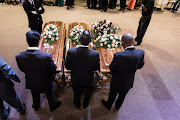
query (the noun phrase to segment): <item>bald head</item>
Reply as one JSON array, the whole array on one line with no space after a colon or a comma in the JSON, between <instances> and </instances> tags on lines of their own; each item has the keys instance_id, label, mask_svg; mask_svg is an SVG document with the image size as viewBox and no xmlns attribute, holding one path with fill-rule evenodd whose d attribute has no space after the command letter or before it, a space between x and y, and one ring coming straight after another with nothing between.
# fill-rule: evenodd
<instances>
[{"instance_id":1,"label":"bald head","mask_svg":"<svg viewBox=\"0 0 180 120\"><path fill-rule=\"evenodd\" d=\"M122 46L125 48L129 46L132 46L134 42L134 39L132 34L131 33L127 33L123 35L121 39L122 43Z\"/></svg>"}]
</instances>

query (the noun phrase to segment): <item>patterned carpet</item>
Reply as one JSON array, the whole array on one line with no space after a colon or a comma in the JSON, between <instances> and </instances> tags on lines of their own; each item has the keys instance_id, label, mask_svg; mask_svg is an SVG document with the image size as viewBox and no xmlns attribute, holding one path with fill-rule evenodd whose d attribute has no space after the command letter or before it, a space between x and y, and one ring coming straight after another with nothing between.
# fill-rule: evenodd
<instances>
[{"instance_id":1,"label":"patterned carpet","mask_svg":"<svg viewBox=\"0 0 180 120\"><path fill-rule=\"evenodd\" d=\"M32 100L30 91L25 89L25 82L24 75L17 67L15 59L15 55L20 52L25 51L28 47L26 42L25 35L28 30L29 30L27 17L21 5L14 6L12 5L0 5L0 55L6 62L12 66L12 67L21 78L21 84L15 83L15 88L20 99L26 103L27 107L27 113L22 116L18 114L14 108L11 109L9 120L87 120L160 120L180 120L180 79L180 40L179 42L180 34L180 27L179 23L180 19L180 13L179 11L175 14L165 10L165 12L159 12L155 11L141 46L136 47L145 50L145 66L136 72L134 87L130 90L125 99L124 103L119 111L116 111L113 105L111 112L107 110L101 104L101 98L108 99L109 83L104 83L103 88L95 91L91 99L90 106L86 109L81 108L78 110L74 107L72 102L73 96L72 88L65 87L63 90L55 91L56 99L62 101L62 106L55 111L50 113L47 100L44 94L41 95L41 108L36 112L31 108ZM132 11L126 10L124 14L116 9L117 10L108 10L107 13L102 13L97 10L84 9L85 2L75 2L75 8L68 10L64 7L58 7L44 6L45 12L42 16L45 23L49 21L60 21L68 23L75 22L82 22L91 23L106 19L111 21L122 29L119 33L122 35L128 32L132 33L135 38L139 20L141 16L141 10L134 10Z\"/></svg>"}]
</instances>

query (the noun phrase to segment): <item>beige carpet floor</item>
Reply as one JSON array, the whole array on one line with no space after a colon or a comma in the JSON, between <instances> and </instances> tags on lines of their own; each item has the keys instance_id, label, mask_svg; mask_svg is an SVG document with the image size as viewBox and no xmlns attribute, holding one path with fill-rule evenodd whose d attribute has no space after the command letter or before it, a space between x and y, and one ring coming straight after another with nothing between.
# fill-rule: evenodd
<instances>
[{"instance_id":1,"label":"beige carpet floor","mask_svg":"<svg viewBox=\"0 0 180 120\"><path fill-rule=\"evenodd\" d=\"M17 113L15 109L11 108L9 120L180 120L180 53L180 30L180 13L179 11L175 14L165 10L165 12L159 12L155 11L152 17L152 19L144 37L142 45L136 48L144 49L146 53L145 58L145 66L136 72L134 87L129 92L126 97L124 103L119 111L116 111L114 106L110 112L104 108L100 102L102 98L107 99L108 95L109 87L108 83L103 84L103 88L98 90L93 94L90 105L87 109L83 109L82 107L78 110L74 107L72 102L73 96L72 88L65 88L56 92L56 99L62 101L62 106L52 113L49 110L47 100L44 94L41 98L41 108L37 113L31 108L32 102L30 91L25 89L25 82L24 75L17 67L15 59L15 55L20 52L25 51L28 47L26 42L25 35L28 30L29 30L27 17L21 5L14 6L12 5L0 5L0 55L17 73L21 79L21 84L15 83L15 88L20 99L26 103L27 107L27 113L22 116ZM137 29L139 20L141 16L141 10L136 10L130 11L126 10L124 14L116 10L108 10L107 13L102 13L97 10L84 9L85 3L84 1L76 2L75 0L75 8L68 10L64 7L50 6L44 6L46 12L42 15L44 23L51 21L60 21L68 23L75 22L82 22L91 23L106 19L111 21L122 29L119 34L123 35L125 33L129 32L136 36Z\"/></svg>"}]
</instances>

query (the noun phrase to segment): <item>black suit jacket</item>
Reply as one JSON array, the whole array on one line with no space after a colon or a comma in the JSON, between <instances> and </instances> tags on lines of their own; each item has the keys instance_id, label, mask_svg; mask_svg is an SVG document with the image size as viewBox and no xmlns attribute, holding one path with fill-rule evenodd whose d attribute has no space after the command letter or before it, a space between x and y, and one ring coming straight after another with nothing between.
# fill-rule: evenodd
<instances>
[{"instance_id":1,"label":"black suit jacket","mask_svg":"<svg viewBox=\"0 0 180 120\"><path fill-rule=\"evenodd\" d=\"M22 52L16 55L16 59L18 66L21 71L25 73L26 83L26 88L28 89L32 89L41 91L49 89L53 88L52 87L52 78L54 73L55 75L56 71L56 64L55 66L53 59L52 61L52 57L50 53L48 53L38 50L28 50L23 52Z\"/></svg>"},{"instance_id":2,"label":"black suit jacket","mask_svg":"<svg viewBox=\"0 0 180 120\"><path fill-rule=\"evenodd\" d=\"M8 91L8 92L14 89L14 87L13 89L14 85L12 81L11 80L18 82L20 82L20 79L10 66L0 57L0 96L7 95L6 92L7 94L7 89Z\"/></svg>"},{"instance_id":3,"label":"black suit jacket","mask_svg":"<svg viewBox=\"0 0 180 120\"><path fill-rule=\"evenodd\" d=\"M24 4L23 2L23 7L25 11L27 14L29 22L29 26L30 28L34 26L39 26L40 23L42 26L43 21L42 20L41 14L45 13L44 12L44 9L41 5L38 0L34 0L34 2L35 6L31 5L31 3L27 0L25 0ZM30 12L33 11L35 11L39 14L34 14ZM43 10L38 10L39 8L40 6L42 9Z\"/></svg>"},{"instance_id":4,"label":"black suit jacket","mask_svg":"<svg viewBox=\"0 0 180 120\"><path fill-rule=\"evenodd\" d=\"M93 82L94 78L94 71L98 70L100 69L100 65L99 52L95 50L87 48L88 47L79 47L77 48L73 48L68 50L67 56L66 58L65 65L66 69L71 70L71 75L72 87L75 88L85 88L92 87Z\"/></svg>"},{"instance_id":5,"label":"black suit jacket","mask_svg":"<svg viewBox=\"0 0 180 120\"><path fill-rule=\"evenodd\" d=\"M112 72L112 77L111 82L110 84L113 89L121 90L122 91L126 91L132 88L133 87L134 79L135 74L136 70L142 68L144 64L144 51L139 49L135 49L133 46L133 48L129 48L122 52L118 52L114 54L114 58L109 67L111 72Z\"/></svg>"}]
</instances>

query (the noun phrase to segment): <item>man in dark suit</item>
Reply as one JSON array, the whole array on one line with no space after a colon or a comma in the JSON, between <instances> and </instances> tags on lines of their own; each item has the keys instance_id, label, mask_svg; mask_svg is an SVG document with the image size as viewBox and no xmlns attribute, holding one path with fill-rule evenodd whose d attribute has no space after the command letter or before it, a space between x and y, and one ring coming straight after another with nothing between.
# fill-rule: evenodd
<instances>
[{"instance_id":1,"label":"man in dark suit","mask_svg":"<svg viewBox=\"0 0 180 120\"><path fill-rule=\"evenodd\" d=\"M40 93L45 93L49 103L50 111L53 111L60 106L61 102L62 101L55 103L54 97L52 91L52 86L54 74L56 73L56 65L55 65L51 55L50 53L47 53L39 50L38 45L39 45L40 35L37 31L30 31L26 33L26 36L27 42L29 46L27 50L16 55L16 59L18 66L21 71L25 73L26 83L26 88L31 90L33 100L33 104L32 106L36 112L40 107Z\"/></svg>"},{"instance_id":2,"label":"man in dark suit","mask_svg":"<svg viewBox=\"0 0 180 120\"><path fill-rule=\"evenodd\" d=\"M31 30L35 30L39 32L40 34L42 31L42 25L43 21L41 15L42 14L44 13L44 8L43 8L38 0L25 0L24 4L23 2L23 7L25 11L27 14L29 22L29 28L31 28Z\"/></svg>"},{"instance_id":3,"label":"man in dark suit","mask_svg":"<svg viewBox=\"0 0 180 120\"><path fill-rule=\"evenodd\" d=\"M124 47L125 51L121 52L118 52L114 54L114 58L109 67L112 74L112 80L111 78L109 97L106 103L106 101L102 99L102 102L105 107L109 110L110 110L112 105L116 98L117 94L119 94L119 96L115 103L116 109L118 110L121 106L123 102L125 97L129 90L130 89L133 87L134 79L135 74L136 70L142 68L144 64L144 51L139 49L135 49L135 48L133 45L134 40L133 36L129 33L125 33L127 34L124 34L121 40L122 40L122 46Z\"/></svg>"},{"instance_id":4,"label":"man in dark suit","mask_svg":"<svg viewBox=\"0 0 180 120\"><path fill-rule=\"evenodd\" d=\"M0 119L2 120L6 120L8 116L10 109L9 107L5 108L3 102L3 100L9 104L13 107L22 115L24 115L26 111L26 107L24 103L25 102L21 102L16 93L14 89L14 85L12 81L10 80L16 81L14 82L19 82L20 84L20 79L8 64L0 57Z\"/></svg>"},{"instance_id":5,"label":"man in dark suit","mask_svg":"<svg viewBox=\"0 0 180 120\"><path fill-rule=\"evenodd\" d=\"M142 5L143 3L142 8L142 17L140 18L139 25L137 31L137 38L136 36L134 45L136 45L136 46L141 44L142 42L142 40L145 34L147 29L150 22L154 7L154 0L142 0Z\"/></svg>"},{"instance_id":6,"label":"man in dark suit","mask_svg":"<svg viewBox=\"0 0 180 120\"><path fill-rule=\"evenodd\" d=\"M66 58L65 65L66 69L71 70L71 78L72 86L74 93L74 98L73 102L76 108L79 109L81 105L80 99L83 92L84 94L83 107L86 108L88 107L89 103L90 96L92 91L94 79L94 71L98 70L100 69L100 65L99 52L95 50L91 49L89 49L88 45L91 40L91 36L92 36L89 31L86 30L82 32L80 36L80 41L81 45L77 48L73 48L68 50L67 56Z\"/></svg>"}]
</instances>

